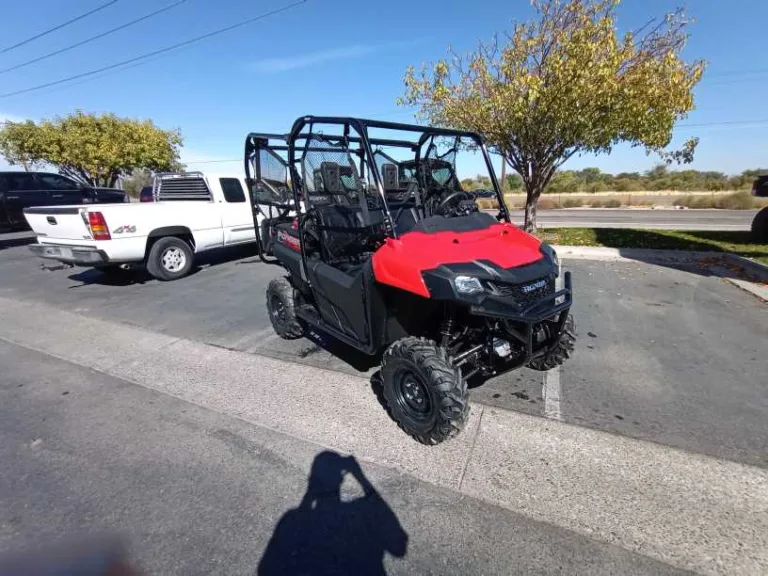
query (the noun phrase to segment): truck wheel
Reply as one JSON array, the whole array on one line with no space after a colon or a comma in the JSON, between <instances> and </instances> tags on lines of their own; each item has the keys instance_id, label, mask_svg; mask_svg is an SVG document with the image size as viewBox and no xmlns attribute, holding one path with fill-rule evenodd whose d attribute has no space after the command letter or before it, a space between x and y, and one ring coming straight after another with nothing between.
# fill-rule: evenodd
<instances>
[{"instance_id":1,"label":"truck wheel","mask_svg":"<svg viewBox=\"0 0 768 576\"><path fill-rule=\"evenodd\" d=\"M761 243L765 243L768 242L768 207L765 207L756 214L751 225L751 233L754 241Z\"/></svg>"},{"instance_id":2,"label":"truck wheel","mask_svg":"<svg viewBox=\"0 0 768 576\"><path fill-rule=\"evenodd\" d=\"M383 395L393 418L404 431L423 444L434 445L453 437L465 426L469 413L468 389L459 369L453 366L446 351L428 339L407 337L393 343L384 353L381 370L383 385Z\"/></svg>"},{"instance_id":3,"label":"truck wheel","mask_svg":"<svg viewBox=\"0 0 768 576\"><path fill-rule=\"evenodd\" d=\"M301 338L304 334L304 326L295 314L294 288L286 278L277 278L270 282L266 291L267 301L267 308L270 320L275 331L281 338L288 340Z\"/></svg>"},{"instance_id":4,"label":"truck wheel","mask_svg":"<svg viewBox=\"0 0 768 576\"><path fill-rule=\"evenodd\" d=\"M170 236L161 238L152 245L146 263L147 271L154 277L162 281L170 281L185 277L190 271L193 264L193 253L189 244L180 238Z\"/></svg>"},{"instance_id":5,"label":"truck wheel","mask_svg":"<svg viewBox=\"0 0 768 576\"><path fill-rule=\"evenodd\" d=\"M557 342L547 355L532 360L528 365L529 368L540 371L547 371L563 364L572 354L575 348L576 333L575 332L575 322L572 315L569 313L562 332Z\"/></svg>"}]
</instances>

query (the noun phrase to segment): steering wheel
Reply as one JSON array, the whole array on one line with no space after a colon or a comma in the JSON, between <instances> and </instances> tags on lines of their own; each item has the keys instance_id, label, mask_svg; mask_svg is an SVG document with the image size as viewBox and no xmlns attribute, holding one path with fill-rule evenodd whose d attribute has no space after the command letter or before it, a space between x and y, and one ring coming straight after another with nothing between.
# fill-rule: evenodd
<instances>
[{"instance_id":1,"label":"steering wheel","mask_svg":"<svg viewBox=\"0 0 768 576\"><path fill-rule=\"evenodd\" d=\"M443 214L448 209L450 205L456 202L462 200L473 199L467 192L460 190L456 190L448 195L440 201L438 205L435 210L435 214Z\"/></svg>"}]
</instances>

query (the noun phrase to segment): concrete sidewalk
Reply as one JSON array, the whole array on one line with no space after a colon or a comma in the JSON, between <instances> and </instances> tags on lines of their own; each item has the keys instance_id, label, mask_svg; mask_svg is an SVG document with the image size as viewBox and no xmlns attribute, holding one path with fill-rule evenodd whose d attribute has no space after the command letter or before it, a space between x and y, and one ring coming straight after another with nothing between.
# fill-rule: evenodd
<instances>
[{"instance_id":1,"label":"concrete sidewalk","mask_svg":"<svg viewBox=\"0 0 768 576\"><path fill-rule=\"evenodd\" d=\"M106 373L284 434L357 455L360 459L399 470L419 479L488 501L518 513L656 558L674 566L710 573L761 573L768 570L768 471L549 420L476 405L466 431L454 441L432 448L418 445L398 429L379 404L367 380L246 353L235 352L62 311L43 305L0 298L0 339Z\"/></svg>"}]
</instances>

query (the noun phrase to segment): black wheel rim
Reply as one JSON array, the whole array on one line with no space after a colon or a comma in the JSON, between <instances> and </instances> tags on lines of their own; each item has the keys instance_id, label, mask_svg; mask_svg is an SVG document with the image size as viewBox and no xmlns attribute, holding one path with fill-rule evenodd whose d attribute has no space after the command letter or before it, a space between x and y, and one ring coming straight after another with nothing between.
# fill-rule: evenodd
<instances>
[{"instance_id":1,"label":"black wheel rim","mask_svg":"<svg viewBox=\"0 0 768 576\"><path fill-rule=\"evenodd\" d=\"M286 322L287 314L285 306L279 297L275 295L273 295L270 300L270 312L272 316L273 321L279 325L284 326Z\"/></svg>"},{"instance_id":2,"label":"black wheel rim","mask_svg":"<svg viewBox=\"0 0 768 576\"><path fill-rule=\"evenodd\" d=\"M420 375L409 369L402 369L396 375L396 384L395 389L398 403L401 408L408 416L414 420L422 422L430 419L432 410L432 403L428 389Z\"/></svg>"}]
</instances>

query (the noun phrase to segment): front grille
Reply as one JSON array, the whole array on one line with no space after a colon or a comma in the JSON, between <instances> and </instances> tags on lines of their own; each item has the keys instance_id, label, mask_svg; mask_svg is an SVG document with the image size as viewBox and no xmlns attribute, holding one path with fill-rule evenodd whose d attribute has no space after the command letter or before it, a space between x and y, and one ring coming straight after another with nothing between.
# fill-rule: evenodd
<instances>
[{"instance_id":1,"label":"front grille","mask_svg":"<svg viewBox=\"0 0 768 576\"><path fill-rule=\"evenodd\" d=\"M555 292L555 278L550 276L527 282L518 284L513 284L487 281L486 284L487 289L493 294L500 297L509 298L522 307L524 307L536 301L545 296ZM542 286L536 286L539 282L543 282ZM526 291L526 287L535 287Z\"/></svg>"}]
</instances>

